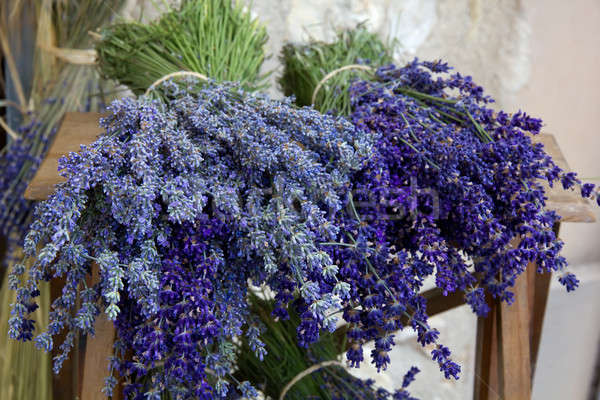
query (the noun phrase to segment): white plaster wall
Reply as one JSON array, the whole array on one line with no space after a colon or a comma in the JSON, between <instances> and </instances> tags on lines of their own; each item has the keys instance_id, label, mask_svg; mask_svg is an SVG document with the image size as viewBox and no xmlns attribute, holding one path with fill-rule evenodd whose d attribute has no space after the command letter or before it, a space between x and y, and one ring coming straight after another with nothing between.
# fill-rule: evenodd
<instances>
[{"instance_id":1,"label":"white plaster wall","mask_svg":"<svg viewBox=\"0 0 600 400\"><path fill-rule=\"evenodd\" d=\"M595 0L306 0L248 0L252 12L266 24L270 38L267 49L274 56L266 62L265 69L279 72L278 53L285 41L303 41L309 38L331 39L336 29L353 26L364 21L384 38L397 40L396 58L401 62L417 56L423 59L444 59L464 74L469 74L497 100L497 106L511 112L522 109L545 120L545 131L555 134L571 166L584 177L600 177L600 167L597 156L600 139L600 2ZM567 244L564 253L576 272L580 271L583 288L575 294L567 294L554 285L550 297L533 393L535 399L584 399L590 377L600 333L600 289L600 248L597 244L600 224L564 224L561 234ZM402 374L414 363L423 371L412 385L412 391L422 399L464 400L472 398L475 332L475 318L465 307L434 317L431 321L442 333L442 341L451 348L463 367L463 378L457 382L446 381L410 334L398 337L400 344L392 354L392 368L380 376L367 365L358 372L363 376L377 376L378 383L390 389L400 387ZM140 14L139 4L149 0L131 0L127 15L135 17ZM146 16L157 15L148 5L144 12ZM281 96L274 84L270 93Z\"/></svg>"},{"instance_id":2,"label":"white plaster wall","mask_svg":"<svg viewBox=\"0 0 600 400\"><path fill-rule=\"evenodd\" d=\"M531 31L531 71L529 80L516 94L508 107L514 109L521 108L544 119L546 131L554 134L571 167L583 177L593 178L596 184L600 183L600 165L598 161L598 150L600 146L600 61L600 2L596 0L530 0L524 2ZM533 400L558 399L588 399L589 384L600 348L600 247L598 243L600 235L600 224L562 224L561 235L565 242L564 254L581 281L581 287L575 292L568 294L554 283L551 288L533 391ZM600 208L595 207L597 217L600 221Z\"/></svg>"},{"instance_id":3,"label":"white plaster wall","mask_svg":"<svg viewBox=\"0 0 600 400\"><path fill-rule=\"evenodd\" d=\"M397 41L396 57L399 63L417 56L428 59L442 58L456 66L464 73L470 74L500 100L510 97L528 81L529 61L527 56L529 29L519 0L509 0L500 2L467 0L253 0L252 11L265 22L271 38L268 45L271 54L278 54L282 44L288 41L303 42L310 37L327 40L334 37L336 30L351 27L366 21L367 26L383 38ZM266 63L265 68L278 70L279 64L276 56Z\"/></svg>"}]
</instances>

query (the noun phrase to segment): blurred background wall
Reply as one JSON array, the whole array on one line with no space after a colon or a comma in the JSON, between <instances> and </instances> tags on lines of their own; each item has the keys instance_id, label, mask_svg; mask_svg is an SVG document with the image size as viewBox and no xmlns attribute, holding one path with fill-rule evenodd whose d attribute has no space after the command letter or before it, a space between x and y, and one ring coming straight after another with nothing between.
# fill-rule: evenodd
<instances>
[{"instance_id":1,"label":"blurred background wall","mask_svg":"<svg viewBox=\"0 0 600 400\"><path fill-rule=\"evenodd\" d=\"M584 177L592 178L597 185L600 172L598 153L600 146L600 28L600 2L593 0L551 1L535 0L523 2L531 29L530 46L530 76L527 82L505 106L512 109L521 108L544 119L546 126L545 130L554 134L572 168ZM598 359L600 344L600 224L562 224L561 235L566 242L565 255L582 282L581 289L568 295L555 284L552 288L549 300L533 392L534 399L586 399L589 394L590 382L598 378ZM592 398L599 399L600 393L596 392Z\"/></svg>"},{"instance_id":2,"label":"blurred background wall","mask_svg":"<svg viewBox=\"0 0 600 400\"><path fill-rule=\"evenodd\" d=\"M555 135L572 168L584 177L599 183L600 165L597 155L600 143L600 1L595 0L323 0L249 0L254 14L267 24L270 36L269 51L277 55L284 41L305 41L308 37L331 39L336 28L351 27L363 21L383 37L398 41L396 58L402 62L417 56L423 59L443 59L465 74L469 74L497 100L497 107L513 112L522 109L545 120L545 131ZM593 380L600 341L600 247L598 242L600 224L563 224L561 234L566 243L565 255L582 282L580 290L570 294L553 284L549 301L533 393L533 399L587 399ZM446 381L410 334L397 338L401 345L394 350L392 368L376 380L391 389L400 385L402 375L410 365L417 364L423 371L410 390L423 399L468 399L472 397L475 334L476 318L464 307L432 318L432 323L446 335L441 340L455 352L455 359L463 364L463 378L457 382ZM156 14L147 0L131 0L126 14L136 19L142 11L148 19ZM264 67L279 73L276 55ZM358 372L364 376L375 376L375 372L366 366ZM276 96L280 96L275 85L271 91Z\"/></svg>"}]
</instances>

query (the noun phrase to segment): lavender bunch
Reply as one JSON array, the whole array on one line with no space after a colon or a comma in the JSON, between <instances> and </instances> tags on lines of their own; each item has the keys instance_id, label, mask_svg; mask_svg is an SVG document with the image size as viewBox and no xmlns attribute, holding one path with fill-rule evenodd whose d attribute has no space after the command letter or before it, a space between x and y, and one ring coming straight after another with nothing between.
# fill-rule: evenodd
<instances>
[{"instance_id":1,"label":"lavender bunch","mask_svg":"<svg viewBox=\"0 0 600 400\"><path fill-rule=\"evenodd\" d=\"M377 67L382 65L386 65L392 62L392 50L374 34L370 32L363 26L359 25L354 30L344 30L338 33L335 41L328 43L314 40L306 44L287 44L282 48L280 60L284 67L282 76L278 78L278 82L285 96L295 96L296 104L303 106L311 106L323 112L333 111L341 115L348 115L351 111L349 88L353 79L359 78L366 79L371 75L365 70L353 69L335 72L336 70L355 64ZM331 73L335 74L329 76L315 96L314 91L321 81Z\"/></svg>"},{"instance_id":2,"label":"lavender bunch","mask_svg":"<svg viewBox=\"0 0 600 400\"><path fill-rule=\"evenodd\" d=\"M27 256L36 260L26 276L22 264L16 265L9 279L18 296L8 330L13 339L32 340L33 322L28 315L35 309L39 281L62 277L66 279L61 296L53 304L48 331L34 338L39 347L49 350L53 347L52 337L64 330L69 333L54 364L57 371L69 352L77 333L93 334L95 317L102 312L122 326L123 335L138 324L138 315L150 328L148 336L161 326L155 317L169 304L161 296L169 270L181 263L166 254L175 226L198 223L207 215L224 223L230 232L227 247L234 260L228 263L227 270L238 268L240 279L249 279L256 284L266 283L279 292L295 287L321 326L333 329L336 319L326 315L327 309L338 306L349 290L349 285L339 281L325 292L319 288L318 277L335 277L335 265L319 243L334 239L338 232L332 217L343 208L351 174L363 167L373 144L345 120L324 116L311 109L296 109L288 101L273 101L264 96L248 94L235 85L199 84L191 79L187 87L165 82L160 101L145 97L115 101L111 107L111 114L101 122L105 131L97 142L61 160L60 169L67 179L48 200L38 206L24 246ZM219 378L231 367L231 359L213 348L209 365ZM213 289L223 304L231 299L230 290L243 290L222 283ZM155 395L165 388L169 379L186 379L173 373L160 383L151 383L148 395ZM90 287L85 281L92 271L92 263L98 264L100 281ZM139 359L144 369L156 361L151 354ZM157 338L138 339L140 355L145 353L144 346ZM177 349L166 346L159 354L161 360ZM237 329L235 325L222 332L228 338ZM219 396L226 394L225 385L215 386ZM186 396L200 389L187 387L183 389ZM205 258L220 250L211 246ZM191 362L188 366L203 370L203 365ZM123 309L138 311L123 316ZM82 298L81 307L76 306L76 297ZM207 274L214 268L206 265Z\"/></svg>"},{"instance_id":3,"label":"lavender bunch","mask_svg":"<svg viewBox=\"0 0 600 400\"><path fill-rule=\"evenodd\" d=\"M184 70L198 72L218 81L235 81L241 83L244 88L253 89L263 88L268 74L261 74L260 69L265 58L264 46L267 40L266 28L251 15L245 4L237 0L184 0L177 9L169 10L158 20L146 25L135 22L124 22L112 25L102 31L102 40L96 44L99 67L104 77L114 79L127 86L136 94L140 95L157 80L170 73Z\"/></svg>"},{"instance_id":4,"label":"lavender bunch","mask_svg":"<svg viewBox=\"0 0 600 400\"><path fill-rule=\"evenodd\" d=\"M350 295L343 308L343 317L349 323L338 331L349 340L346 356L353 366L358 366L365 358L362 347L365 342L374 340L375 348L370 357L378 369L385 369L390 361L388 354L394 344L394 332L409 326L416 331L421 345L435 345L431 355L447 378L457 378L461 368L451 360L449 348L437 343L439 332L428 325L425 299L419 293L426 278L433 275L437 285L445 294L459 290L465 293L465 300L478 315L485 316L489 310L487 296L511 303L514 298L510 289L529 263L536 263L539 272L562 271L559 280L570 292L579 284L574 275L565 270L567 263L560 253L563 244L552 229L560 217L545 208L544 180L551 185L560 182L565 189L579 189L584 198L598 197L593 185L582 183L574 173L562 171L545 152L542 145L533 143L530 135L539 133L541 121L521 112L511 115L489 109L490 98L468 77L451 73L450 68L442 62L420 62L416 60L402 68L388 66L377 69L370 79L353 81L349 92L349 118L358 129L376 141L375 151L368 166L353 176L352 196L347 201L348 212L337 214L335 225L340 228L340 241L323 244L339 269L338 279L351 284ZM306 314L300 329L318 334L311 316ZM318 70L320 61L316 57L308 58L301 69ZM322 112L344 110L344 98L338 103ZM312 92L317 85L308 81L303 91Z\"/></svg>"},{"instance_id":5,"label":"lavender bunch","mask_svg":"<svg viewBox=\"0 0 600 400\"><path fill-rule=\"evenodd\" d=\"M427 245L436 249L455 248L472 261L474 270L469 272L465 265L455 264L456 254L446 253L444 259L451 263L446 277L438 277L437 285L446 291L469 288L466 300L480 316L488 313L481 290L484 286L492 296L511 303L512 295L509 289L529 262L534 262L540 271L563 271L567 263L560 253L563 244L551 229L560 218L556 213L545 209L544 180L551 186L560 181L564 189L579 189L583 198L596 196L593 184L583 184L573 172L562 171L545 152L542 144L533 143L531 135L539 134L542 122L521 112L509 115L502 111L496 112L487 106L493 100L483 95L483 89L472 82L471 78L456 73L444 78L434 74L450 72L450 68L442 62L420 62L416 60L402 68L390 67L380 68L377 73L378 81L358 81L352 88L354 111L351 118L358 128L381 135L378 144L382 176L389 177L391 187L409 186L411 181L416 182L417 190L427 188L431 193L423 193L413 206L419 213L430 212L433 231L442 241L429 236ZM392 203L410 210L410 204L397 195L382 193ZM566 271L559 280L572 291L578 282ZM450 90L458 90L459 96L447 95ZM432 204L434 193L438 204ZM436 250L431 256L440 256Z\"/></svg>"}]
</instances>

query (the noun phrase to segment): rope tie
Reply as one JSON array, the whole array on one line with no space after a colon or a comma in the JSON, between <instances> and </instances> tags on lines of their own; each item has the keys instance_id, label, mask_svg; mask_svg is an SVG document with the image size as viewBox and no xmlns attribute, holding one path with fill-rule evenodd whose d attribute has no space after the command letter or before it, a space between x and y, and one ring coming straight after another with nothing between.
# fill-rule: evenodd
<instances>
[{"instance_id":1,"label":"rope tie","mask_svg":"<svg viewBox=\"0 0 600 400\"><path fill-rule=\"evenodd\" d=\"M97 55L95 49L78 49L66 48L44 45L40 44L39 47L43 50L51 54L57 58L68 63L78 65L92 65L96 64L96 57Z\"/></svg>"},{"instance_id":2,"label":"rope tie","mask_svg":"<svg viewBox=\"0 0 600 400\"><path fill-rule=\"evenodd\" d=\"M174 77L183 76L191 76L199 78L204 81L208 81L209 79L208 77L200 73L192 71L177 71L163 76L152 83L148 88L145 93L146 96L160 84L165 81Z\"/></svg>"},{"instance_id":3,"label":"rope tie","mask_svg":"<svg viewBox=\"0 0 600 400\"><path fill-rule=\"evenodd\" d=\"M5 121L1 116L0 119L0 125L13 140L17 140L20 139L20 135L13 130Z\"/></svg>"},{"instance_id":4,"label":"rope tie","mask_svg":"<svg viewBox=\"0 0 600 400\"><path fill-rule=\"evenodd\" d=\"M345 367L341 362L334 360L328 360L330 361L325 361L310 367L296 375L284 388L279 396L279 400L284 400L287 393L296 383L306 376L309 375L318 370L330 366L334 366Z\"/></svg>"},{"instance_id":5,"label":"rope tie","mask_svg":"<svg viewBox=\"0 0 600 400\"><path fill-rule=\"evenodd\" d=\"M330 72L321 79L315 88L312 95L311 104L315 104L316 97L319 91L324 84L331 78L339 73L344 71L353 69L358 70L362 70L368 72L373 72L373 68L367 65L357 64L351 64L336 69Z\"/></svg>"},{"instance_id":6,"label":"rope tie","mask_svg":"<svg viewBox=\"0 0 600 400\"><path fill-rule=\"evenodd\" d=\"M58 47L52 45L38 44L41 49L53 55L57 58L68 63L78 65L93 65L97 63L97 54L95 49L77 49ZM102 35L92 31L88 31L88 34L96 41L102 40Z\"/></svg>"}]
</instances>

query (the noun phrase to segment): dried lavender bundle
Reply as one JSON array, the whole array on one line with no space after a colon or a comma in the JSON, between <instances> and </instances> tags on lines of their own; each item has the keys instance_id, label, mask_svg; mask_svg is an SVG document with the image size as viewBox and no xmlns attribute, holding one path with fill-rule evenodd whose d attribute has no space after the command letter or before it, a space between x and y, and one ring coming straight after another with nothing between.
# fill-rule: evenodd
<instances>
[{"instance_id":1,"label":"dried lavender bundle","mask_svg":"<svg viewBox=\"0 0 600 400\"><path fill-rule=\"evenodd\" d=\"M14 339L32 340L33 321L27 317L35 307L38 281L66 276L62 297L55 301L48 331L35 338L36 343L47 350L52 349L53 336L65 329L70 332L55 365L58 370L78 332L93 333L94 320L101 311L116 321L120 334L114 368L124 377L133 377L125 390L142 395L166 393L207 398L226 396L229 390L228 375L236 360L231 342L247 321L245 298L248 280L267 284L280 293L298 292L321 328L334 329L336 319L325 314L331 307L339 307L350 286L336 279L336 268L320 243L336 240L337 230L330 220L343 209L350 175L363 167L372 146L345 120L324 116L314 110L294 108L288 101L277 102L260 95L251 95L236 86L208 84L204 86L193 80L185 87L167 81L162 87L162 101L147 97L117 101L111 107L111 114L103 123L106 132L97 142L62 161L60 167L68 181L36 209L36 217L25 240L25 251L36 262L26 276L20 264L9 278L18 295L9 332ZM100 266L100 283L88 288L84 283L94 261ZM180 278L184 286L197 279L197 284L176 290ZM320 288L320 280L327 281L328 289ZM223 227L206 232L213 223ZM81 307L76 307L76 296L82 299ZM108 379L109 394L115 381ZM163 367L157 372L154 367L159 361ZM188 305L194 312L183 312ZM265 351L257 345L257 353Z\"/></svg>"},{"instance_id":2,"label":"dried lavender bundle","mask_svg":"<svg viewBox=\"0 0 600 400\"><path fill-rule=\"evenodd\" d=\"M34 203L23 198L23 194L28 184L35 174L55 134L60 121L66 111L84 111L101 110L105 106L103 92L107 89L100 79L96 70L92 66L58 63L54 76L50 76L46 82L38 82L40 89L31 93L31 103L35 108L24 115L25 122L17 131L19 137L11 141L0 152L0 168L2 172L0 179L0 234L8 238L11 249L20 245L28 228ZM91 45L88 31L95 30L109 21L114 11L119 8L124 0L114 0L103 2L80 0L58 5L53 8L45 2L40 3L39 14L48 13L57 36L58 45L68 48L81 48ZM48 68L46 64L37 68ZM38 64L42 57L37 58Z\"/></svg>"},{"instance_id":3,"label":"dried lavender bundle","mask_svg":"<svg viewBox=\"0 0 600 400\"><path fill-rule=\"evenodd\" d=\"M20 340L32 340L33 320L27 318L39 293L36 282L66 276L63 296L54 302L48 330L34 340L37 346L48 350L53 347L53 337L66 329L67 334L54 365L57 372L80 334L93 333L95 317L103 310L114 320L119 335L110 369L126 380L126 396L208 398L231 396L229 371L234 360L231 343L248 316L244 303L247 278L264 279L273 271L262 271L248 259L237 269L243 239L262 251L252 255L266 261L270 254L261 241L272 226L250 231L253 226L267 223L267 208L250 220L249 215L262 209L244 209L268 194L237 167L264 164L264 160L250 160L243 147L258 137L258 124L274 137L261 152L279 167L295 166L294 173L302 174L301 162L318 169L313 153L301 153L302 139L289 148L270 119L276 116L257 113L275 106L264 98L252 98L237 86L218 86L197 81L181 87L168 81L154 89L149 97L114 103L104 125L107 135L60 166L69 180L49 201L40 205L24 246L31 259L15 266L8 283L18 293L9 335ZM179 70L204 71L216 79L242 80L248 87L260 86L259 68L264 58L265 31L239 4L226 1L190 1L149 26L119 23L105 32L98 48L100 70L107 75L129 85L135 91L146 89L165 74ZM330 170L342 177L344 168L352 167L353 150L343 146L335 148L342 160ZM327 189L327 201L336 202L335 183L318 186L315 173L310 196ZM84 283L92 261L100 265L100 282L90 288ZM272 186L283 193L293 188L281 183L285 175L278 175ZM117 381L111 374L106 381L106 394L110 395ZM233 229L242 217L246 234ZM309 237L289 246L311 246ZM246 135L239 136L243 118L247 118ZM261 179L267 179L262 166L254 173ZM245 383L238 383L241 392L254 390ZM44 225L52 220L56 223L51 234ZM294 176L297 185L305 178L306 174ZM322 145L313 133L313 147ZM242 100L248 100L247 108L237 107ZM294 215L281 221L292 225ZM33 260L33 267L26 273L25 265ZM189 237L198 238L198 243L189 244ZM297 116L292 116L293 121L308 121ZM330 121L330 130L339 127ZM223 282L223 274L232 278ZM207 127L213 134L203 134ZM286 157L296 157L289 164Z\"/></svg>"},{"instance_id":4,"label":"dried lavender bundle","mask_svg":"<svg viewBox=\"0 0 600 400\"><path fill-rule=\"evenodd\" d=\"M510 303L514 299L510 289L530 262L536 263L540 272L560 271L559 280L569 292L579 284L575 276L565 270L567 262L560 254L563 243L551 229L560 217L546 208L542 180L555 185L559 180L565 189L580 190L583 198L598 198L593 185L582 183L574 173L562 171L544 151L543 146L532 142L531 135L539 133L541 121L520 112L513 115L489 109L490 98L468 77L452 72L443 62L420 62L416 60L401 68L391 65L374 69L368 79L350 81L348 117L363 134L374 138L376 152L370 159L370 164L353 177L354 220L345 217L335 222L347 238L332 244L332 258L339 267L340 278L352 284L351 301L344 306L345 331L350 342L347 358L357 367L364 359L362 345L368 341L376 342L371 361L380 369L387 366L396 331L409 325L418 332L418 341L424 345L436 340L438 332L427 327L426 301L419 293L425 279L433 274L443 293L463 291L466 301L478 315L485 316L489 310L486 294ZM283 64L295 66L284 72L284 76L303 76L320 69L319 47L331 46L342 48L352 43L340 41L326 45L313 44L313 56L305 58L301 65L285 59ZM459 367L449 359L450 350L438 344L431 354L447 377L458 377ZM320 110L346 113L345 99L332 97L331 109ZM318 84L305 79L307 86L297 88L299 94L314 92ZM296 53L288 50L283 56L294 58Z\"/></svg>"}]
</instances>

